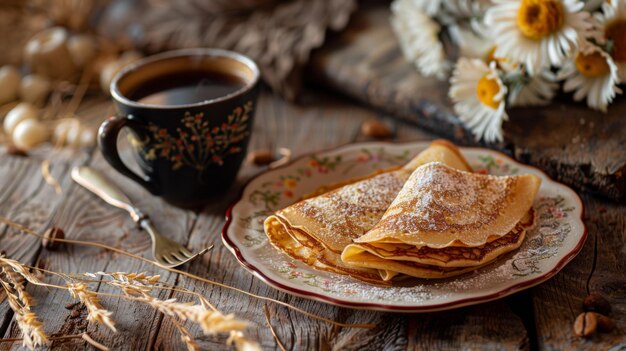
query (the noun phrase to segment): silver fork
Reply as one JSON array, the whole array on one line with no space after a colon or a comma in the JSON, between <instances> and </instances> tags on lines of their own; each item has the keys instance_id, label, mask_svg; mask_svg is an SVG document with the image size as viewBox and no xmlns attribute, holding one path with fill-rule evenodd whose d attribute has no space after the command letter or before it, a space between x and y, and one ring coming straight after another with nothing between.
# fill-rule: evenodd
<instances>
[{"instance_id":1,"label":"silver fork","mask_svg":"<svg viewBox=\"0 0 626 351\"><path fill-rule=\"evenodd\" d=\"M154 258L159 265L169 268L178 266L190 261L212 249L213 245L194 254L181 245L159 234L149 217L133 205L128 197L116 186L94 169L86 166L74 167L70 176L79 184L95 194L106 202L114 206L127 211L135 222L142 228L149 233L152 240L152 251Z\"/></svg>"}]
</instances>

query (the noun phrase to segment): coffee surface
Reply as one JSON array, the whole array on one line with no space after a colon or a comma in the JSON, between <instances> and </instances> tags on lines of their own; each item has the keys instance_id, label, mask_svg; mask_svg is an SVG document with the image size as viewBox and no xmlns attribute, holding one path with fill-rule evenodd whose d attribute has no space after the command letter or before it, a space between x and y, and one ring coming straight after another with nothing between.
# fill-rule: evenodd
<instances>
[{"instance_id":1,"label":"coffee surface","mask_svg":"<svg viewBox=\"0 0 626 351\"><path fill-rule=\"evenodd\" d=\"M165 106L173 106L197 103L225 96L242 88L246 84L243 80L235 76L221 73L196 70L190 70L173 74L160 76L146 81L128 94L129 99L142 103Z\"/></svg>"}]
</instances>

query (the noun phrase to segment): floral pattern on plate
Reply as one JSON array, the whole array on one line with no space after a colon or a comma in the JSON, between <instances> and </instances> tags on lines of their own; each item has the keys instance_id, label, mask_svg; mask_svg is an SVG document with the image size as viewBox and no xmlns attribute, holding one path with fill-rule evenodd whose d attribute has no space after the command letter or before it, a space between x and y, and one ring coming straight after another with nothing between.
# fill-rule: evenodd
<instances>
[{"instance_id":1,"label":"floral pattern on plate","mask_svg":"<svg viewBox=\"0 0 626 351\"><path fill-rule=\"evenodd\" d=\"M579 252L586 236L586 230L581 220L582 204L579 197L569 188L548 178L544 173L533 167L523 165L498 152L480 148L460 148L477 173L506 175L534 173L543 179L534 207L537 212L538 225L527 234L527 238L520 249L475 272L444 280L421 280L406 286L381 287L354 280L349 277L313 269L283 254L270 245L263 230L263 220L274 211L288 206L301 197L325 185L354 177L370 174L373 170L405 164L415 155L427 147L429 143L417 142L404 144L382 143L355 144L301 158L281 168L269 171L254 178L244 189L241 198L229 210L227 223L222 233L224 242L244 267L273 287L300 296L347 307L418 312L447 309L492 300L541 283L555 274Z\"/></svg>"}]
</instances>

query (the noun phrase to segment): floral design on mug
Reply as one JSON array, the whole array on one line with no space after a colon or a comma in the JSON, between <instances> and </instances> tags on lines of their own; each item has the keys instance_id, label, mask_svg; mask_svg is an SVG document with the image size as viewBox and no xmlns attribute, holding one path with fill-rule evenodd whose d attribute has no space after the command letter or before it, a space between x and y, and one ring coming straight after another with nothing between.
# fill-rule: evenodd
<instances>
[{"instance_id":1,"label":"floral design on mug","mask_svg":"<svg viewBox=\"0 0 626 351\"><path fill-rule=\"evenodd\" d=\"M242 106L235 108L232 113L227 117L227 121L218 126L210 126L203 113L192 114L187 111L181 121L182 126L176 129L177 136L170 134L169 130L150 123L148 129L153 139L153 142L143 142L141 150L147 160L152 160L158 157L169 159L172 163L172 169L177 170L185 166L189 166L201 172L210 164L222 165L226 156L241 152L242 148L237 144L249 135L248 124L253 105L250 100Z\"/></svg>"}]
</instances>

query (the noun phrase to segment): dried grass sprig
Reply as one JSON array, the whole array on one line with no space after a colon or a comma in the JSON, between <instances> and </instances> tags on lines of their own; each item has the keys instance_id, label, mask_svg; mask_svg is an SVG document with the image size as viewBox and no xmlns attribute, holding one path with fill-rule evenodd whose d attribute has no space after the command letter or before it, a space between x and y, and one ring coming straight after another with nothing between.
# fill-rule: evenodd
<instances>
[{"instance_id":1,"label":"dried grass sprig","mask_svg":"<svg viewBox=\"0 0 626 351\"><path fill-rule=\"evenodd\" d=\"M0 277L0 282L7 296L10 308L13 310L17 324L23 336L23 346L27 347L32 349L37 346L42 346L48 342L48 337L43 329L43 324L38 320L37 316L31 309L35 302L31 296L25 289L22 281L27 280L39 281L27 268L26 268L17 261L6 258L2 255L0 258L0 266L2 274Z\"/></svg>"},{"instance_id":2,"label":"dried grass sprig","mask_svg":"<svg viewBox=\"0 0 626 351\"><path fill-rule=\"evenodd\" d=\"M34 275L30 272L28 267L17 261L6 257L0 254L0 266L4 268L10 268L15 272L19 274L25 279L30 282L36 283L40 283L42 282Z\"/></svg>"},{"instance_id":3,"label":"dried grass sprig","mask_svg":"<svg viewBox=\"0 0 626 351\"><path fill-rule=\"evenodd\" d=\"M21 300L9 283L2 279L0 279L0 284L4 290L7 296L8 303L14 314L16 322L22 334L22 342L23 346L33 349L38 346L42 346L48 343L48 337L43 328L43 324L38 319L36 314L30 310L32 300L27 303Z\"/></svg>"},{"instance_id":4,"label":"dried grass sprig","mask_svg":"<svg viewBox=\"0 0 626 351\"><path fill-rule=\"evenodd\" d=\"M181 336L181 340L184 342L187 347L188 351L196 351L201 349L189 331L180 323L176 320L172 319L173 324L175 325L179 332Z\"/></svg>"},{"instance_id":5,"label":"dried grass sprig","mask_svg":"<svg viewBox=\"0 0 626 351\"><path fill-rule=\"evenodd\" d=\"M271 323L269 310L266 304L263 304L263 309L266 321L272 335L277 343L277 344L281 350L282 351L286 351L285 347L279 338L276 332Z\"/></svg>"},{"instance_id":6,"label":"dried grass sprig","mask_svg":"<svg viewBox=\"0 0 626 351\"><path fill-rule=\"evenodd\" d=\"M166 284L160 281L160 276L143 273L109 272L85 273L88 277L95 278L99 275L110 279L84 279L68 274L50 271L42 268L30 267L29 268L57 276L68 281L65 289L69 290L73 297L78 298L85 304L89 312L89 316L95 314L94 320L111 327L106 323L106 319L96 317L110 317L111 313L102 309L98 296L105 296L146 303L158 311L171 317L176 327L181 333L181 339L191 351L198 345L189 332L178 320L194 322L202 328L205 334L212 334L236 331L242 332L247 326L247 322L235 319L233 315L223 315L200 294L184 288L161 286ZM199 304L177 302L176 299L160 300L150 294L154 288L183 292L197 296L200 302ZM117 288L124 294L121 295L90 291L84 282L97 283L103 283ZM47 284L54 287L64 288L65 287Z\"/></svg>"},{"instance_id":7,"label":"dried grass sprig","mask_svg":"<svg viewBox=\"0 0 626 351\"><path fill-rule=\"evenodd\" d=\"M50 160L46 159L42 161L41 166L41 170L42 176L47 184L51 186L52 186L55 191L56 194L58 195L62 194L62 188L60 184L56 178L51 174L50 167Z\"/></svg>"},{"instance_id":8,"label":"dried grass sprig","mask_svg":"<svg viewBox=\"0 0 626 351\"><path fill-rule=\"evenodd\" d=\"M256 294L221 283L190 273L173 268L163 267L156 262L151 260L134 254L121 249L117 248L101 243L67 239L56 239L54 240L62 243L92 247L96 247L120 254L128 257L148 263L156 267L166 270L170 272L179 274L195 280L241 293L254 298L283 306L305 315L311 318L331 324L339 327L362 328L371 329L377 325L371 323L359 324L341 323L315 314L304 310L288 303L264 296ZM42 239L42 235L20 224L0 216L0 222L25 233Z\"/></svg>"},{"instance_id":9,"label":"dried grass sprig","mask_svg":"<svg viewBox=\"0 0 626 351\"><path fill-rule=\"evenodd\" d=\"M114 321L111 319L112 313L103 307L99 298L95 292L91 291L87 285L83 283L67 283L68 290L71 296L80 300L85 306L88 312L87 321L96 322L106 326L114 332L117 332Z\"/></svg>"},{"instance_id":10,"label":"dried grass sprig","mask_svg":"<svg viewBox=\"0 0 626 351\"><path fill-rule=\"evenodd\" d=\"M218 311L201 295L184 288L181 292L197 294L201 304L194 304L190 302L179 302L175 299L160 300L150 294L155 286L160 283L160 275L149 276L144 273L133 273L115 272L111 273L99 272L97 274L111 278L103 282L118 288L126 295L125 299L146 303L158 311L172 318L172 322L180 332L181 338L189 350L198 350L199 346L191 334L178 320L185 321L190 321L200 326L204 333L209 335L228 332L241 332L248 326L247 322L235 318L233 314L225 315ZM243 350L239 344L235 345L238 350ZM247 345L256 345L251 340ZM87 276L95 276L89 272Z\"/></svg>"},{"instance_id":11,"label":"dried grass sprig","mask_svg":"<svg viewBox=\"0 0 626 351\"><path fill-rule=\"evenodd\" d=\"M10 286L17 295L18 298L25 309L30 310L30 306L34 305L34 300L26 290L23 284L24 278L7 265L0 261L0 265L2 274L4 274L4 281L10 285Z\"/></svg>"},{"instance_id":12,"label":"dried grass sprig","mask_svg":"<svg viewBox=\"0 0 626 351\"><path fill-rule=\"evenodd\" d=\"M109 351L109 348L97 342L90 337L87 333L83 333L81 336L81 338L95 348L102 351Z\"/></svg>"},{"instance_id":13,"label":"dried grass sprig","mask_svg":"<svg viewBox=\"0 0 626 351\"><path fill-rule=\"evenodd\" d=\"M175 299L160 300L152 296L147 296L133 297L129 296L128 299L139 301L148 304L160 312L171 317L178 318L183 321L190 321L200 326L205 334L214 335L212 334L223 333L233 331L243 331L248 326L248 322L236 319L233 314L224 315L218 311L207 310L203 306L194 304L189 302L179 302Z\"/></svg>"},{"instance_id":14,"label":"dried grass sprig","mask_svg":"<svg viewBox=\"0 0 626 351\"><path fill-rule=\"evenodd\" d=\"M105 283L117 287L122 290L125 294L133 296L145 296L149 294L155 286L155 284L160 283L160 275L149 276L144 273L136 273L114 272L109 273L105 272L99 272L96 274L111 278L110 280L106 280ZM86 275L95 277L96 276L88 273Z\"/></svg>"},{"instance_id":15,"label":"dried grass sprig","mask_svg":"<svg viewBox=\"0 0 626 351\"><path fill-rule=\"evenodd\" d=\"M43 329L43 324L37 317L36 313L28 311L30 312L25 312L15 313L15 318L23 337L23 346L33 349L38 346L43 346L49 342L48 336Z\"/></svg>"}]
</instances>

